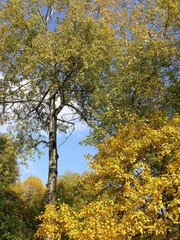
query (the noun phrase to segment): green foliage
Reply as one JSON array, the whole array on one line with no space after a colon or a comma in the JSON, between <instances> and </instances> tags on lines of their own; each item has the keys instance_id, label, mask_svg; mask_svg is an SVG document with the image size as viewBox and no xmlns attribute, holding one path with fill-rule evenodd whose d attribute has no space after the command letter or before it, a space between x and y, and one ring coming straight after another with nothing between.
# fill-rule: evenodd
<instances>
[{"instance_id":1,"label":"green foliage","mask_svg":"<svg viewBox=\"0 0 180 240\"><path fill-rule=\"evenodd\" d=\"M0 3L0 69L2 73L0 99L1 120L5 122L13 117L15 124L15 133L26 155L30 148L37 147L38 142L34 138L41 138L42 130L49 133L50 164L48 185L50 194L56 192L57 162L56 131L65 131L69 122L59 118L59 114L65 106L74 110L80 117L94 126L93 133L87 141L93 143L101 142L97 156L91 161L92 173L82 177L77 174L67 173L59 179L57 189L60 206L57 210L56 205L48 205L44 214L40 216L42 223L36 235L43 237L49 236L53 239L67 238L82 240L103 239L153 239L178 238L178 214L177 209L179 202L178 192L179 180L179 117L174 117L179 113L178 44L179 10L177 1L156 0L128 1L101 0L91 1L8 0ZM26 183L20 184L20 197L25 203L28 209L37 213L38 191L34 179L30 179ZM11 181L5 174L6 185ZM4 156L3 164L9 160Z\"/></svg>"},{"instance_id":2,"label":"green foliage","mask_svg":"<svg viewBox=\"0 0 180 240\"><path fill-rule=\"evenodd\" d=\"M115 30L114 29L115 18L113 14L114 10L115 2L103 1L80 1L76 0L70 1L50 1L42 0L38 1L26 0L10 0L0 3L0 71L2 72L0 102L0 113L4 122L13 118L14 127L12 132L14 137L18 138L22 147L23 156L25 159L32 148L37 148L39 141L45 143L43 136L49 132L49 156L50 165L48 179L48 202L54 202L55 200L57 173L57 160L58 156L57 151L56 137L57 131L66 131L67 127L72 125L72 123L59 116L65 106L69 108L79 115L79 119L88 122L92 111L90 98L90 94L94 91L99 83L99 79L111 66L112 60L116 51L115 46L119 46L114 37ZM102 12L99 14L99 6Z\"/></svg>"},{"instance_id":3,"label":"green foliage","mask_svg":"<svg viewBox=\"0 0 180 240\"><path fill-rule=\"evenodd\" d=\"M177 1L161 1L163 0L149 1L137 1L124 5L124 8L119 11L119 15L117 16L116 31L118 46L116 49L117 55L114 56L111 70L105 71L100 80L100 83L92 94L92 101L93 115L94 119L99 124L93 129L93 133L87 140L88 143L103 141L106 136L116 134L120 124L125 124L128 122L133 122L139 119L146 118L149 122L156 115L160 114L165 115L172 115L176 112L179 112L179 105L180 99L179 92L179 56L178 51L179 45L178 41L179 17L179 10Z\"/></svg>"},{"instance_id":4,"label":"green foliage","mask_svg":"<svg viewBox=\"0 0 180 240\"><path fill-rule=\"evenodd\" d=\"M90 178L91 173L85 172L80 175L80 174L67 171L67 172L58 178L57 187L57 200L58 204L64 203L68 205L74 209L78 210L80 209L90 201L95 193L94 193L93 189L89 189L89 186L86 185L86 183Z\"/></svg>"},{"instance_id":5,"label":"green foliage","mask_svg":"<svg viewBox=\"0 0 180 240\"><path fill-rule=\"evenodd\" d=\"M9 189L10 184L15 184L18 179L19 175L19 170L17 160L17 144L12 141L9 137L5 135L1 135L0 138L0 238L4 240L4 239L9 240L28 240L32 239L33 233L27 218L27 212L25 206L23 202L15 192Z\"/></svg>"},{"instance_id":6,"label":"green foliage","mask_svg":"<svg viewBox=\"0 0 180 240\"><path fill-rule=\"evenodd\" d=\"M33 233L31 227L30 229L29 219L26 217L28 216L23 202L22 201L17 195L15 192L8 190L0 190L0 238L4 240L29 240L33 239Z\"/></svg>"},{"instance_id":7,"label":"green foliage","mask_svg":"<svg viewBox=\"0 0 180 240\"><path fill-rule=\"evenodd\" d=\"M5 122L10 113L13 117L15 124L15 132L23 142L25 149L26 144L31 148L36 145L34 141L35 134L32 136L31 132L39 134L41 129L48 131L48 126L50 110L49 107L51 97L50 93L56 98L56 113L58 114L64 106L68 106L74 109L78 106L78 112L81 118L84 117L88 118L91 111L89 107L89 95L96 87L99 77L105 68L110 68L113 52L114 54L114 31L109 22L103 20L103 14L96 19L94 17L94 8L95 3L75 0L71 2L63 1L57 4L57 1L47 1L43 0L39 1L23 0L10 0L1 4L0 13L0 34L1 38L0 49L0 64L3 75L1 80L1 84L3 91L0 98L0 101L3 106L1 110ZM57 127L62 131L66 130L67 126L61 118ZM7 111L11 102L11 113ZM105 11L107 3L101 9Z\"/></svg>"},{"instance_id":8,"label":"green foliage","mask_svg":"<svg viewBox=\"0 0 180 240\"><path fill-rule=\"evenodd\" d=\"M19 170L17 161L17 157L16 144L10 139L5 135L1 135L0 138L0 189L7 188L9 184L15 183L19 176Z\"/></svg>"},{"instance_id":9,"label":"green foliage","mask_svg":"<svg viewBox=\"0 0 180 240\"><path fill-rule=\"evenodd\" d=\"M17 183L13 184L9 187L18 197L23 204L24 207L26 212L26 217L28 221L28 225L31 229L32 235L35 233L38 227L39 221L35 219L43 210L44 212L44 207L46 199L46 188L43 184L41 180L37 177L30 176L29 178L28 178L23 182L18 181Z\"/></svg>"}]
</instances>

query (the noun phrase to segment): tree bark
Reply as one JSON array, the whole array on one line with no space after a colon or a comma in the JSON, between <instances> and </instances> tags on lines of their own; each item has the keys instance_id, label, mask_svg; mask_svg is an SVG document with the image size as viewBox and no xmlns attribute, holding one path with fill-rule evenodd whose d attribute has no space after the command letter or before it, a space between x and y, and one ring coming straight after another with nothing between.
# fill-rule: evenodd
<instances>
[{"instance_id":1,"label":"tree bark","mask_svg":"<svg viewBox=\"0 0 180 240\"><path fill-rule=\"evenodd\" d=\"M49 116L49 171L48 175L47 194L47 204L54 204L56 201L56 193L57 173L57 165L58 161L57 146L57 115L55 109L55 94L52 93L52 90L50 94L49 113L50 113ZM45 240L51 240L51 237L48 237L48 236L43 239Z\"/></svg>"},{"instance_id":2,"label":"tree bark","mask_svg":"<svg viewBox=\"0 0 180 240\"><path fill-rule=\"evenodd\" d=\"M54 204L56 201L56 191L57 173L57 164L58 160L57 147L57 115L55 109L55 94L51 94L50 98L49 111L50 109L49 126L49 171L48 176L47 195L47 203L50 204Z\"/></svg>"}]
</instances>

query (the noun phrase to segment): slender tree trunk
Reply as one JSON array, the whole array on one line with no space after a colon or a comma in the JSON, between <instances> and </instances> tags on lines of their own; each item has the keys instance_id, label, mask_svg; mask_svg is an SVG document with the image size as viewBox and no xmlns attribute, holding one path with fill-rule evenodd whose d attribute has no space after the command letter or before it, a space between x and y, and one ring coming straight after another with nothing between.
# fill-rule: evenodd
<instances>
[{"instance_id":1,"label":"slender tree trunk","mask_svg":"<svg viewBox=\"0 0 180 240\"><path fill-rule=\"evenodd\" d=\"M56 191L57 173L57 164L58 160L57 147L57 118L55 110L55 94L51 94L50 101L50 106L49 104L50 109L49 126L49 170L48 177L47 196L47 202L48 204L52 204L55 203L56 199Z\"/></svg>"},{"instance_id":2,"label":"slender tree trunk","mask_svg":"<svg viewBox=\"0 0 180 240\"><path fill-rule=\"evenodd\" d=\"M47 194L47 204L54 204L56 201L56 192L57 172L57 163L58 159L57 148L57 117L55 111L55 94L51 94L50 99L49 109L50 113L49 120L49 171L48 175ZM44 240L51 240L51 237L45 237Z\"/></svg>"}]
</instances>

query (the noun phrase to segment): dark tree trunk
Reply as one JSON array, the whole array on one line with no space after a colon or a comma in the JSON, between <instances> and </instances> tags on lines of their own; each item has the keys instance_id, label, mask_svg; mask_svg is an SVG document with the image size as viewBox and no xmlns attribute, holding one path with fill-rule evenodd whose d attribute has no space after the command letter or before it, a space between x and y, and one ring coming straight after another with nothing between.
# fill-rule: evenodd
<instances>
[{"instance_id":1,"label":"dark tree trunk","mask_svg":"<svg viewBox=\"0 0 180 240\"><path fill-rule=\"evenodd\" d=\"M47 191L47 202L48 204L52 204L56 202L56 191L57 173L57 164L58 160L57 147L57 117L55 109L55 94L51 94L49 108L50 108L49 127L49 167Z\"/></svg>"}]
</instances>

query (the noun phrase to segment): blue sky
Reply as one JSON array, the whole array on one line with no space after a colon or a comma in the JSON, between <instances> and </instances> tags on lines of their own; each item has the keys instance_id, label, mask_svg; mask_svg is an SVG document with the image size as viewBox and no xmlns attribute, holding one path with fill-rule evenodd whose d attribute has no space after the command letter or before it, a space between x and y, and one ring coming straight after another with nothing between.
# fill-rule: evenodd
<instances>
[{"instance_id":1,"label":"blue sky","mask_svg":"<svg viewBox=\"0 0 180 240\"><path fill-rule=\"evenodd\" d=\"M78 143L83 140L89 133L89 130L88 126L79 122L76 122L76 128L72 135L67 139L67 141L58 148L59 159L58 164L58 175L63 175L66 171L70 171L80 173L84 171L89 171L86 158L83 156L86 154L91 154L94 155L97 151L94 147L81 145ZM33 160L27 161L28 167L23 166L25 165L20 165L20 180L22 181L26 180L30 176L36 176L40 178L45 185L47 183L48 175L48 148L43 148L43 145L41 149L43 149L44 154L40 156L40 160L36 155ZM58 133L58 146L66 139L69 134ZM7 125L3 125L5 126L0 126L0 133L5 133L7 130Z\"/></svg>"},{"instance_id":2,"label":"blue sky","mask_svg":"<svg viewBox=\"0 0 180 240\"><path fill-rule=\"evenodd\" d=\"M94 155L96 153L96 149L90 146L83 146L78 143L85 138L88 134L89 132L89 128L85 125L78 123L76 129L66 142L58 148L59 159L58 164L58 175L60 175L64 174L67 170L70 171L74 172L81 173L84 171L88 171L87 161L84 156L86 154L90 154ZM36 156L34 161L28 161L28 168L22 165L20 167L21 181L23 181L29 177L30 176L38 176L43 182L45 184L47 183L48 175L48 148L41 148L43 149L44 153L40 158L39 160ZM62 133L63 134L59 134L58 139L58 146L65 140L68 135L67 133L66 135Z\"/></svg>"},{"instance_id":3,"label":"blue sky","mask_svg":"<svg viewBox=\"0 0 180 240\"><path fill-rule=\"evenodd\" d=\"M75 120L75 130L65 143L58 147L58 153L59 157L58 164L58 175L63 175L66 171L70 171L80 173L84 171L89 171L87 161L84 155L86 154L90 154L94 155L98 151L94 148L89 146L80 145L79 142L83 140L89 133L89 129L87 125L80 122L81 121ZM28 168L24 165L20 165L20 180L22 181L26 180L30 176L39 176L45 185L47 183L48 175L48 148L44 148L42 147L44 154L40 156L40 160L37 156L34 157L34 161L27 161ZM73 111L66 107L61 112L59 117L65 120L71 120L74 115ZM67 138L68 134L58 133L58 146ZM4 124L6 125L0 126L0 133L6 133L8 125ZM0 73L0 79L2 76L1 71Z\"/></svg>"}]
</instances>

